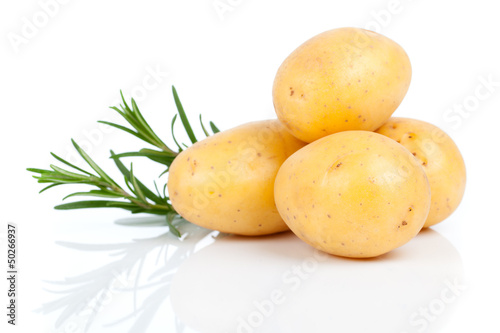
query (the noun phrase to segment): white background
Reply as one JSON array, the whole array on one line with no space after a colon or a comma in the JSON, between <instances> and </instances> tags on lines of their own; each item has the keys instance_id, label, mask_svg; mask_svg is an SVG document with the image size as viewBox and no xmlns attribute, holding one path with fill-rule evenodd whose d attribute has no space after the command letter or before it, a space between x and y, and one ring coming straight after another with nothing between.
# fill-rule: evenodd
<instances>
[{"instance_id":1,"label":"white background","mask_svg":"<svg viewBox=\"0 0 500 333\"><path fill-rule=\"evenodd\" d=\"M5 238L5 222L17 222L19 231L19 298L18 327L8 327L8 332L64 332L64 325L54 328L56 321L61 318L61 308L47 313L35 311L60 296L46 290L52 287L47 281L60 281L89 272L111 261L109 255L68 249L54 242L61 241L95 244L127 243L137 238L150 238L165 233L162 227L128 228L114 224L114 220L129 216L124 211L98 210L59 212L52 209L70 189L61 188L38 195L41 188L24 168L31 167L47 168L52 161L50 151L72 160L75 156L70 147L70 138L77 139L107 170L113 170L108 149L123 152L143 147L134 138L124 133L99 127L95 121L118 119L107 107L116 104L120 88L128 96L135 95L146 118L163 138L168 137L170 120L175 112L170 86L174 83L194 124L198 113L225 129L250 121L274 117L271 94L273 79L279 65L292 50L309 38L325 30L347 26L365 27L382 33L399 43L408 53L414 69L409 92L395 115L421 119L439 125L453 138L462 151L468 171L468 183L463 203L450 218L433 229L449 243L463 268L466 288L449 307L449 317L440 324L439 332L498 331L500 280L498 265L500 222L498 215L499 188L497 147L500 116L500 56L498 6L491 0L459 1L404 0L296 1L220 0L228 11L216 11L213 0L76 1L25 0L13 2L2 1L0 8L1 35L0 90L2 114L0 137L2 186L0 191L2 234ZM103 310L90 328L90 332L113 331L100 325L108 315L115 319L133 312L125 296L116 292L112 304ZM351 297L375 310L383 304L383 296L367 292L352 280L347 287L355 293ZM119 331L163 332L162 312L156 312L147 327L134 328L132 319L115 327ZM162 168L141 160L135 160L139 176L152 181ZM435 281L446 263L444 259L422 273L437 286L444 281ZM348 331L340 322L337 327L308 326L319 332ZM1 284L0 303L2 310L7 301L6 285ZM439 256L440 247L425 250L430 257ZM439 292L424 301L413 306L424 306L439 296ZM201 276L211 269L209 265L192 272ZM2 332L7 325L3 309L0 313ZM477 89L489 92L488 97L476 98ZM369 277L372 273L368 265L358 274ZM78 323L65 331L76 332L83 329ZM321 308L333 306L327 301L314 305ZM430 320L426 331L439 330ZM361 312L358 321L373 317ZM196 275L186 278L196 286ZM457 106L466 111L460 114L455 111ZM217 312L218 306L215 298L212 304Z\"/></svg>"}]
</instances>

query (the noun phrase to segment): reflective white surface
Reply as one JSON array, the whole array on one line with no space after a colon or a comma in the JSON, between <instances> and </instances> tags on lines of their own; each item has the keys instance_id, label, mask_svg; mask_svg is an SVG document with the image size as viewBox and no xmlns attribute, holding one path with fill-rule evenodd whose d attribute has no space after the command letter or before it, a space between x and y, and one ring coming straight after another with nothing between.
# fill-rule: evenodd
<instances>
[{"instance_id":1,"label":"reflective white surface","mask_svg":"<svg viewBox=\"0 0 500 333\"><path fill-rule=\"evenodd\" d=\"M79 261L92 262L96 254L104 258L103 263L95 264L90 270L76 269L77 273L62 279L43 282L47 292L40 313L53 319L55 332L81 331L87 328L89 332L156 332L160 330L170 332L322 332L328 327L340 332L438 332L447 325L463 292L464 281L462 261L458 252L450 242L437 231L425 230L407 245L379 258L359 260L335 257L316 251L289 232L263 237L243 237L224 235L187 224L182 227L187 234L181 241L165 233L121 243L105 243L57 242L58 252L67 259L67 252L74 252ZM120 221L147 222L163 222L155 218L129 218ZM123 227L111 226L116 231Z\"/></svg>"}]
</instances>

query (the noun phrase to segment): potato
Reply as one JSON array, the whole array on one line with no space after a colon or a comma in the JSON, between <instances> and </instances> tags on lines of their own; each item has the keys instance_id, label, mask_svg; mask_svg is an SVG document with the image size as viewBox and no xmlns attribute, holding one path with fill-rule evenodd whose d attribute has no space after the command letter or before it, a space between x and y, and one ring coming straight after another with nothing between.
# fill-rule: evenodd
<instances>
[{"instance_id":1,"label":"potato","mask_svg":"<svg viewBox=\"0 0 500 333\"><path fill-rule=\"evenodd\" d=\"M291 133L302 141L311 142L327 135L346 130L375 130L386 122L402 101L408 89L411 78L411 65L408 57L404 50L392 40L374 32L356 28L342 28L324 32L307 41L290 54L278 69L273 86L273 99L276 113L278 117Z\"/></svg>"},{"instance_id":2,"label":"potato","mask_svg":"<svg viewBox=\"0 0 500 333\"><path fill-rule=\"evenodd\" d=\"M322 138L301 149L287 159L278 172L275 184L275 199L278 210L284 220L295 234L307 243L320 250L334 255L359 258L373 257L383 254L408 242L422 229L430 208L430 187L422 167L407 149L389 138L373 132L363 131L345 131Z\"/></svg>"},{"instance_id":3,"label":"potato","mask_svg":"<svg viewBox=\"0 0 500 333\"><path fill-rule=\"evenodd\" d=\"M429 180L431 191L431 205L430 212L424 227L428 227L436 224L442 221L452 214L460 203L464 194L466 181L466 173L465 164L461 154L458 148L450 137L438 127L423 121L405 118L398 118L394 117L377 130L377 132L399 142L411 152L423 166Z\"/></svg>"},{"instance_id":4,"label":"potato","mask_svg":"<svg viewBox=\"0 0 500 333\"><path fill-rule=\"evenodd\" d=\"M306 144L293 137L276 119L250 123L219 133L194 144L176 157L169 170L168 189L171 202L175 210L186 220L203 227L228 233L244 235L263 235L289 230L276 209L273 194L274 180L281 164L293 153Z\"/></svg>"}]
</instances>

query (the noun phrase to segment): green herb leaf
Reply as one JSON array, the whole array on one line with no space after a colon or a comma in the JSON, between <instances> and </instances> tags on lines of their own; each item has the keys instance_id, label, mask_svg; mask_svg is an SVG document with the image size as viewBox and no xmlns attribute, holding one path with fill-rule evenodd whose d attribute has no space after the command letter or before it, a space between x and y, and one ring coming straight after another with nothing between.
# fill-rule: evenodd
<instances>
[{"instance_id":1,"label":"green herb leaf","mask_svg":"<svg viewBox=\"0 0 500 333\"><path fill-rule=\"evenodd\" d=\"M178 115L176 113L173 118L171 124L171 131L173 140L177 146L178 148L179 154L182 150L183 152L183 148L180 145L176 139L174 131L174 125Z\"/></svg>"},{"instance_id":2,"label":"green herb leaf","mask_svg":"<svg viewBox=\"0 0 500 333\"><path fill-rule=\"evenodd\" d=\"M94 176L92 174L78 167L63 159L57 155L51 152L51 155L58 160L63 163L77 170L90 176Z\"/></svg>"},{"instance_id":3,"label":"green herb leaf","mask_svg":"<svg viewBox=\"0 0 500 333\"><path fill-rule=\"evenodd\" d=\"M161 205L166 203L167 202L158 196L157 196L137 179L136 180L137 185L145 196L157 204ZM127 181L131 181L131 176L129 171L124 165L118 158L113 158L116 156L112 150L110 152L113 159L117 167L124 176Z\"/></svg>"},{"instance_id":4,"label":"green herb leaf","mask_svg":"<svg viewBox=\"0 0 500 333\"><path fill-rule=\"evenodd\" d=\"M210 126L214 134L219 133L217 132L221 132L220 131L213 122L210 122Z\"/></svg>"},{"instance_id":5,"label":"green herb leaf","mask_svg":"<svg viewBox=\"0 0 500 333\"><path fill-rule=\"evenodd\" d=\"M181 235L179 231L172 223L174 219L177 215L176 213L168 212L166 218L167 224L169 227L170 232L174 235L178 237L181 237Z\"/></svg>"},{"instance_id":6,"label":"green herb leaf","mask_svg":"<svg viewBox=\"0 0 500 333\"><path fill-rule=\"evenodd\" d=\"M73 145L83 159L106 181L115 185L118 186L98 165L91 159L83 149L81 149L79 145L72 139L71 142L72 140Z\"/></svg>"},{"instance_id":7,"label":"green herb leaf","mask_svg":"<svg viewBox=\"0 0 500 333\"><path fill-rule=\"evenodd\" d=\"M115 198L119 198L124 197L121 195L110 191L104 190L91 190L88 192L76 192L68 195L61 200L63 200L75 196L92 196L96 197Z\"/></svg>"},{"instance_id":8,"label":"green herb leaf","mask_svg":"<svg viewBox=\"0 0 500 333\"><path fill-rule=\"evenodd\" d=\"M191 127L179 98L176 90L174 86L172 86L172 90L175 102L178 112L186 132L188 136L193 144L197 142L197 140Z\"/></svg>"},{"instance_id":9,"label":"green herb leaf","mask_svg":"<svg viewBox=\"0 0 500 333\"><path fill-rule=\"evenodd\" d=\"M199 118L199 120L203 131L206 136L206 137L210 136L210 135L206 129L203 123L202 119L202 115L200 113Z\"/></svg>"},{"instance_id":10,"label":"green herb leaf","mask_svg":"<svg viewBox=\"0 0 500 333\"><path fill-rule=\"evenodd\" d=\"M64 204L59 205L54 207L55 209L60 210L85 209L83 208L99 208L114 207L121 206L121 204L128 208L134 208L137 206L132 204L124 202L119 203L114 201L98 200L91 200L89 201L81 201Z\"/></svg>"}]
</instances>

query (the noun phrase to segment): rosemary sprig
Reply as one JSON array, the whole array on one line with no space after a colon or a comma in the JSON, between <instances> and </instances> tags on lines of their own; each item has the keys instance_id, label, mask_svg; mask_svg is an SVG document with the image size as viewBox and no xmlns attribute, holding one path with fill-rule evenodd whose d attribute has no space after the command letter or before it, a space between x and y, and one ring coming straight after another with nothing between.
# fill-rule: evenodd
<instances>
[{"instance_id":1,"label":"rosemary sprig","mask_svg":"<svg viewBox=\"0 0 500 333\"><path fill-rule=\"evenodd\" d=\"M77 192L67 195L63 200L76 196L87 196L104 198L108 200L89 200L79 201L57 205L54 209L63 210L90 208L119 208L127 210L133 213L146 213L158 215L165 215L165 221L171 233L180 237L180 232L172 223L177 214L171 204L164 184L161 194L155 181L155 192L149 189L135 176L132 163L128 169L119 158L137 156L146 157L153 161L167 166L166 172L175 158L187 145L178 143L173 132L176 117L180 118L191 143L198 142L174 87L171 87L178 113L173 117L171 125L172 138L179 150L175 151L167 146L152 129L141 113L134 99L131 99L131 108L120 91L123 103L119 107L110 107L121 115L132 128L105 121L99 122L122 130L159 149L144 148L136 152L131 152L116 154L111 150L111 157L124 178L127 191L115 181L97 165L85 151L73 140L72 141L74 147L83 160L92 168L94 172L87 171L74 165L55 154L50 154L57 160L66 165L67 169L54 165L50 165L50 170L44 169L30 168L26 170L38 174L33 176L40 183L50 184L40 191L41 193L50 188L66 184L78 184L89 185L95 188L85 192ZM209 134L202 122L201 114L199 120L204 133L208 136ZM210 126L213 133L218 133L218 128L210 121Z\"/></svg>"},{"instance_id":2,"label":"rosemary sprig","mask_svg":"<svg viewBox=\"0 0 500 333\"><path fill-rule=\"evenodd\" d=\"M181 120L184 128L192 144L198 141L192 129L191 125L183 108L176 90L172 85L172 91L177 109L178 113L173 118L171 124L171 131L173 140L177 147L177 152L170 148L156 135L144 118L133 98L131 103L132 107L131 109L121 93L123 104L118 107L110 107L117 112L131 125L133 129L128 128L114 123L103 121L98 122L106 124L119 129L133 135L151 145L158 148L160 150L144 148L136 152L129 152L118 154L111 157L115 159L125 157L146 157L156 162L166 165L168 169L163 173L167 172L169 167L177 155L183 150L182 146L187 147L187 145L178 143L174 133L174 125L178 115ZM209 123L214 134L220 131L212 122ZM200 114L200 124L206 136L209 136L202 121Z\"/></svg>"}]
</instances>

